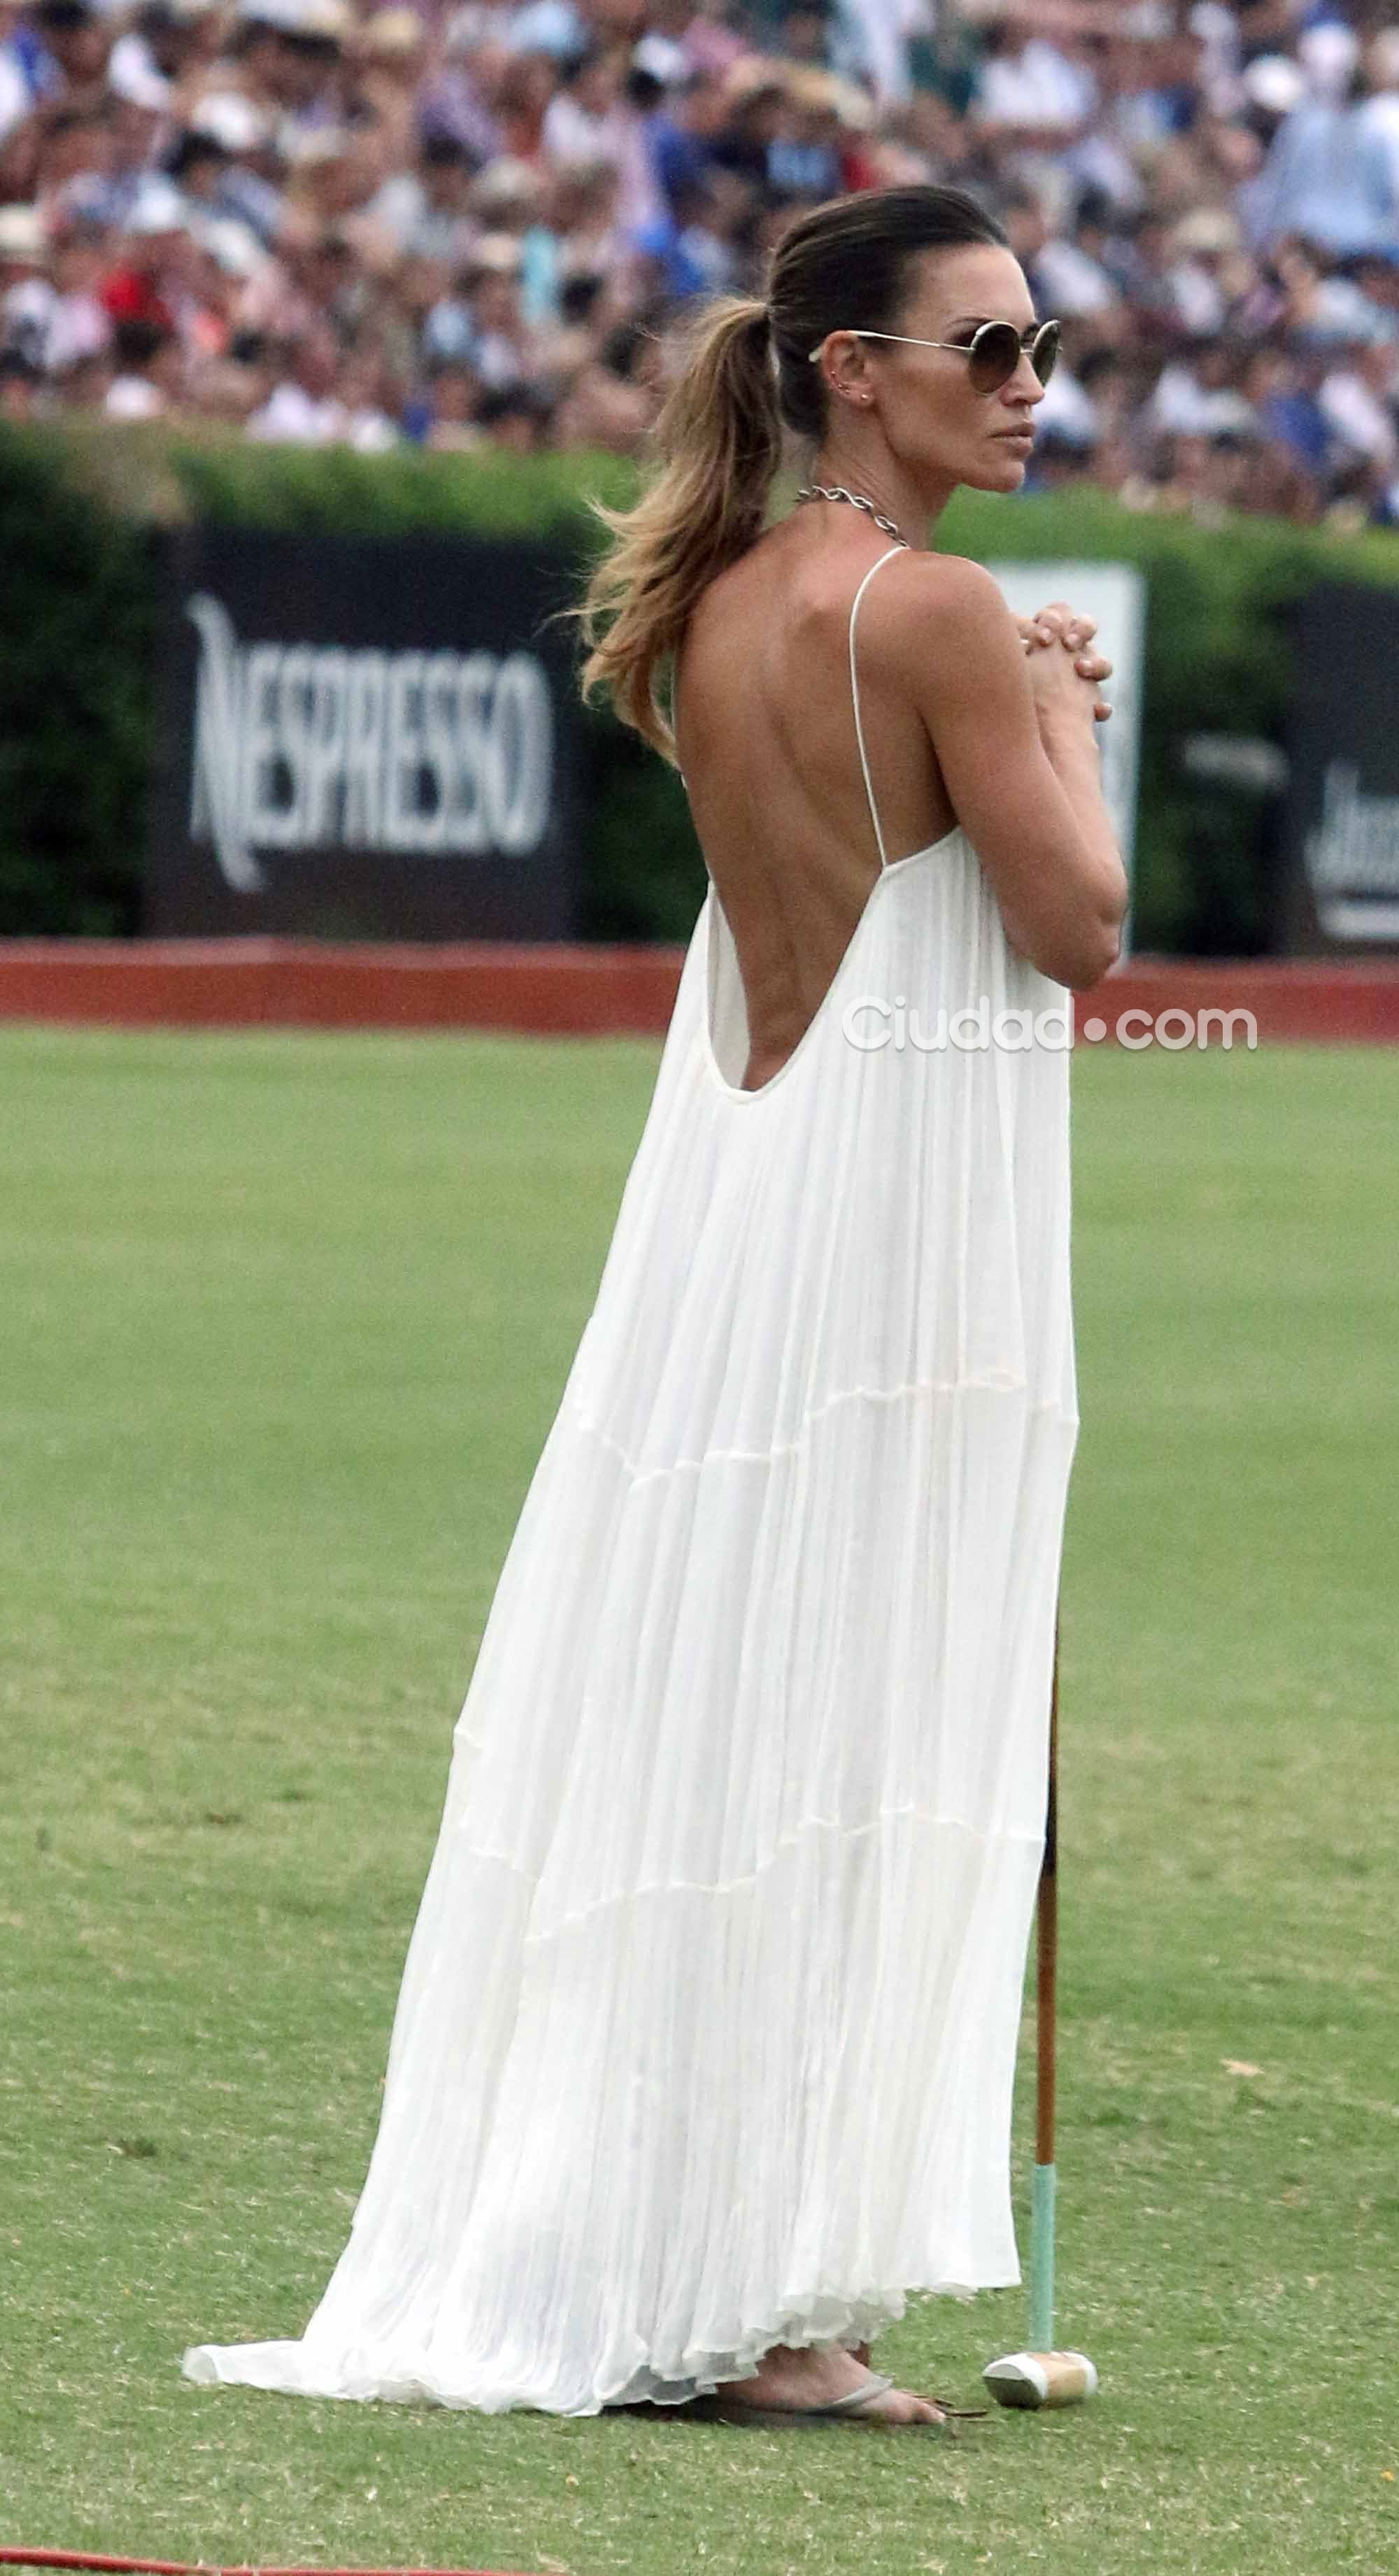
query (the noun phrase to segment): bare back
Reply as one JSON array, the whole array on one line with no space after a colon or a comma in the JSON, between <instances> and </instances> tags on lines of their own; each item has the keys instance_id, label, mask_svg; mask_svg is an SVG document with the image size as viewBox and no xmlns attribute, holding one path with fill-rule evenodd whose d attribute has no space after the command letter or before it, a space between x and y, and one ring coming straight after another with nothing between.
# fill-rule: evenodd
<instances>
[{"instance_id":1,"label":"bare back","mask_svg":"<svg viewBox=\"0 0 1399 2576\"><path fill-rule=\"evenodd\" d=\"M851 609L861 582L890 544L873 527L837 532L799 509L709 585L691 619L677 664L675 701L678 751L701 849L730 927L743 984L751 1049L742 1087L758 1089L781 1067L809 1027L848 947L881 866L857 737L850 664ZM856 628L860 723L888 864L928 846L950 831L956 819L926 728L891 645L892 621L880 618L878 577L862 593Z\"/></svg>"}]
</instances>

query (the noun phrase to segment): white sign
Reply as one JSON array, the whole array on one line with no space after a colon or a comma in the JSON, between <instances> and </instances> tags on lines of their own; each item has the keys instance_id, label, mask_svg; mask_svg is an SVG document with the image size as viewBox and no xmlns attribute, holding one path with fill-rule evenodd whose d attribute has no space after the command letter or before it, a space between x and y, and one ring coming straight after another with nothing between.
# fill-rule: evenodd
<instances>
[{"instance_id":1,"label":"white sign","mask_svg":"<svg viewBox=\"0 0 1399 2576\"><path fill-rule=\"evenodd\" d=\"M544 668L533 654L361 648L273 641L239 643L226 608L210 594L198 592L186 604L201 641L191 799L190 838L212 845L223 875L237 891L256 892L266 882L258 850L361 849L410 855L528 853L538 845L548 825L554 756L552 701Z\"/></svg>"},{"instance_id":2,"label":"white sign","mask_svg":"<svg viewBox=\"0 0 1399 2576\"><path fill-rule=\"evenodd\" d=\"M1097 621L1096 645L1115 668L1102 693L1113 705L1112 717L1096 729L1101 752L1103 794L1119 840L1129 881L1129 909L1121 929L1119 963L1128 956L1131 926L1130 893L1135 832L1141 715L1142 662L1146 585L1140 572L1130 564L1054 560L1028 563L994 561L987 565L1015 615L1029 617L1056 598Z\"/></svg>"},{"instance_id":3,"label":"white sign","mask_svg":"<svg viewBox=\"0 0 1399 2576\"><path fill-rule=\"evenodd\" d=\"M1322 817L1305 837L1305 863L1321 928L1334 939L1399 938L1399 797L1361 791L1357 763L1338 759L1328 763L1324 776Z\"/></svg>"}]
</instances>

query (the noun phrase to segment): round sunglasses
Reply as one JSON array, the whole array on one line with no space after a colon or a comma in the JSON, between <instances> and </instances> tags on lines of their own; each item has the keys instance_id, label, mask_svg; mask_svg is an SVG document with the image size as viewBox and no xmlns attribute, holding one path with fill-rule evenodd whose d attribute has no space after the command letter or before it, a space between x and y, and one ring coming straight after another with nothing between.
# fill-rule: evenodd
<instances>
[{"instance_id":1,"label":"round sunglasses","mask_svg":"<svg viewBox=\"0 0 1399 2576\"><path fill-rule=\"evenodd\" d=\"M1032 368L1042 386L1049 382L1059 353L1061 322L1049 318L1021 336L1009 322L989 321L978 326L968 342L943 342L880 331L853 329L850 335L949 350L967 358L970 389L979 395L995 392L1012 379L1024 354L1029 356ZM807 354L811 362L818 360L825 345L824 340Z\"/></svg>"}]
</instances>

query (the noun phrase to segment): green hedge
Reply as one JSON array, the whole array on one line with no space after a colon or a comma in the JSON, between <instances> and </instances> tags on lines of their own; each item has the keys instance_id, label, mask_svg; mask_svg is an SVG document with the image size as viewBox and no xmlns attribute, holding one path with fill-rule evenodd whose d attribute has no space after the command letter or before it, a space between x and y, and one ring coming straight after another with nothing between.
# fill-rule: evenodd
<instances>
[{"instance_id":1,"label":"green hedge","mask_svg":"<svg viewBox=\"0 0 1399 2576\"><path fill-rule=\"evenodd\" d=\"M105 934L138 929L142 817L152 740L153 568L148 534L140 522L115 513L66 480L55 455L13 433L0 441L0 560L5 570L0 613L0 934Z\"/></svg>"},{"instance_id":2,"label":"green hedge","mask_svg":"<svg viewBox=\"0 0 1399 2576\"><path fill-rule=\"evenodd\" d=\"M499 535L530 534L581 574L599 534L585 496L623 503L635 489L635 469L611 456L574 454L528 459L264 447L231 436L89 423L68 430L0 430L0 531L7 587L0 645L0 934L138 932L144 805L153 743L154 529L188 519L385 533L430 527ZM1242 516L1218 530L1130 511L1089 491L1019 500L959 493L941 525L940 543L976 558L1133 560L1149 581L1133 934L1138 950L1248 954L1266 947L1272 842L1262 799L1187 776L1181 742L1200 731L1282 738L1297 681L1279 612L1321 578L1399 582L1399 537L1376 531L1345 537ZM585 937L683 940L704 889L703 867L677 777L608 716L587 719L591 782L583 849Z\"/></svg>"}]
</instances>

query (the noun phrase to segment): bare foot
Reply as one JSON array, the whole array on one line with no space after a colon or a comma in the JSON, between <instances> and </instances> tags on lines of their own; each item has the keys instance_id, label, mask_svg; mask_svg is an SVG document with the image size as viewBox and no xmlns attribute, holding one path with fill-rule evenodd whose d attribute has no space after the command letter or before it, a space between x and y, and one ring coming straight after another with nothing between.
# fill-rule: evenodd
<instances>
[{"instance_id":1,"label":"bare foot","mask_svg":"<svg viewBox=\"0 0 1399 2576\"><path fill-rule=\"evenodd\" d=\"M854 2392L873 2374L855 2352L835 2344L802 2347L772 2346L762 2357L756 2375L721 2383L716 2395L739 2406L758 2406L800 2410L825 2405ZM879 2420L897 2424L945 2421L944 2411L934 2403L908 2390L890 2389L873 2400L857 2420Z\"/></svg>"}]
</instances>

